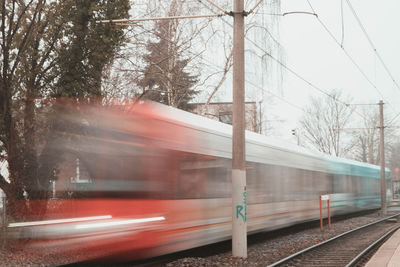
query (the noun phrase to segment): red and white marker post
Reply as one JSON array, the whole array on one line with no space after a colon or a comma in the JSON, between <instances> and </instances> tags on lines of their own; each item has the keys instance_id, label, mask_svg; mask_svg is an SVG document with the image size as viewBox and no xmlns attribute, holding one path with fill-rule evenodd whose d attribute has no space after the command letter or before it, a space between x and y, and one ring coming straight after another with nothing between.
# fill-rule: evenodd
<instances>
[{"instance_id":1,"label":"red and white marker post","mask_svg":"<svg viewBox=\"0 0 400 267\"><path fill-rule=\"evenodd\" d=\"M323 230L323 220L322 203L323 205L322 201L325 200L327 201L328 213L328 222L329 230L331 229L331 225L330 210L330 199L329 195L321 195L320 198L320 221L321 233Z\"/></svg>"}]
</instances>

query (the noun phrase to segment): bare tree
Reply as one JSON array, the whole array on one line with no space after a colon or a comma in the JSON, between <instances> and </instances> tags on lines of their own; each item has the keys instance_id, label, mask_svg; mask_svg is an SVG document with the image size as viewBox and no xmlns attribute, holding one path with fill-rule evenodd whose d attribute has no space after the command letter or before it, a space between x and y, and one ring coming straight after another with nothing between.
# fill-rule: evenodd
<instances>
[{"instance_id":1,"label":"bare tree","mask_svg":"<svg viewBox=\"0 0 400 267\"><path fill-rule=\"evenodd\" d=\"M391 168L392 174L393 179L399 179L400 158L400 141L399 143L398 141L394 143L389 150L388 165Z\"/></svg>"},{"instance_id":2,"label":"bare tree","mask_svg":"<svg viewBox=\"0 0 400 267\"><path fill-rule=\"evenodd\" d=\"M208 106L215 95L225 81L228 73L230 70L233 64L233 57L232 48L230 48L230 51L228 56L226 56L225 63L222 71L221 72L220 78L219 80L208 97L206 102L205 105L204 112L207 112L208 108ZM210 76L213 75L217 74L219 72L210 74ZM225 49L224 49L225 51L227 50Z\"/></svg>"},{"instance_id":3,"label":"bare tree","mask_svg":"<svg viewBox=\"0 0 400 267\"><path fill-rule=\"evenodd\" d=\"M352 151L355 159L360 161L367 162L373 164L379 164L380 160L380 152L379 148L380 142L380 133L379 129L380 121L380 116L379 112L378 105L372 105L374 106L369 106L363 109L362 113L363 117L362 123L360 129L354 132L354 143L355 145ZM389 158L389 152L393 143L395 139L395 131L391 128L385 128L385 142L386 150L385 154L387 155L386 158Z\"/></svg>"},{"instance_id":4,"label":"bare tree","mask_svg":"<svg viewBox=\"0 0 400 267\"><path fill-rule=\"evenodd\" d=\"M0 187L5 193L8 199L9 213L13 215L22 215L29 206L24 205L16 209L16 201L20 200L45 197L34 189L38 181L40 164L37 154L37 136L39 105L36 99L46 95L51 76L48 72L54 65L55 53L61 33L63 4L49 4L45 1L2 1L0 8L1 13L0 30L0 41L1 45L0 60L1 71L0 78L0 161L7 162L8 177L3 177L0 173Z\"/></svg>"},{"instance_id":5,"label":"bare tree","mask_svg":"<svg viewBox=\"0 0 400 267\"><path fill-rule=\"evenodd\" d=\"M353 110L343 103L349 103L351 99L342 96L342 92L339 90L332 90L329 95L319 98L311 97L311 104L306 109L300 122L300 123L304 137L309 144L320 151L329 154L337 156L344 156L353 147L352 143L346 145L344 141L348 138L343 130L349 123Z\"/></svg>"},{"instance_id":6,"label":"bare tree","mask_svg":"<svg viewBox=\"0 0 400 267\"><path fill-rule=\"evenodd\" d=\"M280 13L280 1L274 0L269 2L265 1L261 3L254 16L249 16L246 21L245 37L246 39L246 58L250 59L246 62L246 69L248 72L248 77L246 80L246 100L258 102L264 104L259 106L260 109L273 105L273 103L270 92L271 88L280 88L282 77L282 70L279 64L275 64L271 59L271 54L282 62L283 49L278 41L279 37L279 20L273 16L265 16L264 13ZM216 64L212 63L208 65L208 70L216 68L209 76L209 80L205 82L207 91L206 106L211 102L218 98L218 93L222 94L226 88L232 86L224 84L230 73L233 62L232 59L232 38L231 34L232 30L232 24L228 18L220 18L220 30L215 35L219 42L220 51L224 53L223 64L215 68ZM263 130L258 132L266 133L271 131L271 125L265 117L266 111L262 110L258 112L260 116L257 128L261 129L268 125L268 131ZM254 4L251 0L246 3L246 9ZM231 8L228 3L224 8L228 10ZM270 83L274 80L274 86ZM207 107L203 110L207 113ZM275 117L273 121L277 121Z\"/></svg>"},{"instance_id":7,"label":"bare tree","mask_svg":"<svg viewBox=\"0 0 400 267\"><path fill-rule=\"evenodd\" d=\"M356 144L353 151L355 159L360 161L367 162L373 164L379 164L379 127L379 113L378 109L374 107L376 109L364 109L363 114L365 118L363 122L362 127L355 135L355 142Z\"/></svg>"}]
</instances>

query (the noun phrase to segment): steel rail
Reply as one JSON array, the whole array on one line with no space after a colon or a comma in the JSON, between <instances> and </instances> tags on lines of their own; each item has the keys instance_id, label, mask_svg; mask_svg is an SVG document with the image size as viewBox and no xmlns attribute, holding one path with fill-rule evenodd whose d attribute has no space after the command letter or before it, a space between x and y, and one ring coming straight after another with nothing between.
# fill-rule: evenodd
<instances>
[{"instance_id":1,"label":"steel rail","mask_svg":"<svg viewBox=\"0 0 400 267\"><path fill-rule=\"evenodd\" d=\"M319 247L342 237L349 234L365 228L370 226L387 220L396 217L400 216L400 212L396 214L385 218L365 225L352 230L346 232L329 239L302 250L293 254L274 263L270 265L267 266L270 267L274 267L284 263L298 256L314 249L315 248Z\"/></svg>"},{"instance_id":2,"label":"steel rail","mask_svg":"<svg viewBox=\"0 0 400 267\"><path fill-rule=\"evenodd\" d=\"M346 266L346 267L350 267L357 263L361 258L362 257L373 248L388 236L392 234L393 232L397 231L400 227L400 226L398 226L394 228L386 233L381 237L365 249L355 257L354 257L352 261L349 262Z\"/></svg>"}]
</instances>

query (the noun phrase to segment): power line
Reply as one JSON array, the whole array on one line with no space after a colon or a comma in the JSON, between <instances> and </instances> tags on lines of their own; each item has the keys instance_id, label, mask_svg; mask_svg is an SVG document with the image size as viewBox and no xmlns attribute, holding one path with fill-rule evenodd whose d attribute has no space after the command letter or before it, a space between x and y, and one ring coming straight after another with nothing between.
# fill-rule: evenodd
<instances>
[{"instance_id":1,"label":"power line","mask_svg":"<svg viewBox=\"0 0 400 267\"><path fill-rule=\"evenodd\" d=\"M347 51L340 43L329 29L319 17L317 17L318 22L320 23L325 30L334 41L343 51L347 57L348 57L358 70L364 77L373 88L375 88L382 98L384 98L382 93L381 92L377 87L368 77L365 73L357 63Z\"/></svg>"},{"instance_id":2,"label":"power line","mask_svg":"<svg viewBox=\"0 0 400 267\"><path fill-rule=\"evenodd\" d=\"M356 19L365 36L374 52L383 66L387 73L389 75L393 82L400 91L400 87L394 78L392 74L380 55L377 50L371 39L361 21L351 3L349 0L346 0L347 3L353 15Z\"/></svg>"},{"instance_id":3,"label":"power line","mask_svg":"<svg viewBox=\"0 0 400 267\"><path fill-rule=\"evenodd\" d=\"M252 40L245 36L246 41L247 40L269 57L274 61L287 70L299 79L301 80L310 86L310 87L331 98L336 102L346 106L347 107L364 119L367 120L367 118L362 114L355 110L355 108L351 109L350 107L351 105L341 101L322 89L312 83L293 70L282 62L276 58L270 53L256 43ZM233 27L234 26L223 18L220 18L223 22L231 27ZM202 0L197 0L207 8L212 11L212 9L208 6L203 3ZM312 10L314 11L313 7Z\"/></svg>"},{"instance_id":4,"label":"power line","mask_svg":"<svg viewBox=\"0 0 400 267\"><path fill-rule=\"evenodd\" d=\"M325 24L320 18L321 17L317 16L316 17L318 21L329 35L334 41L342 50L344 53L350 60L353 64L366 80L379 94L383 100L389 104L396 114L396 111L389 101L386 100L382 93L374 83L370 80L366 74L357 63L354 59L342 45L333 34ZM307 0L308 4L314 13L315 11L311 4L309 0Z\"/></svg>"},{"instance_id":5,"label":"power line","mask_svg":"<svg viewBox=\"0 0 400 267\"><path fill-rule=\"evenodd\" d=\"M267 90L266 92L271 95L277 98L283 102L284 102L295 108L307 113L309 113L308 111L303 108L300 107L295 104L294 104L279 96L275 94L270 91ZM246 82L255 87L259 89L264 90L264 89L250 81L246 80L245 80Z\"/></svg>"},{"instance_id":6,"label":"power line","mask_svg":"<svg viewBox=\"0 0 400 267\"><path fill-rule=\"evenodd\" d=\"M314 9L309 0L307 0L308 4L310 7L313 13L316 14L315 10Z\"/></svg>"},{"instance_id":7,"label":"power line","mask_svg":"<svg viewBox=\"0 0 400 267\"><path fill-rule=\"evenodd\" d=\"M255 47L259 49L266 55L272 59L277 63L286 69L294 75L308 84L315 89L328 96L334 99L337 101L335 98L328 93L316 86L310 82L294 71L272 55L272 54L261 47L256 43L247 37L245 37L246 39L247 40L252 43ZM233 27L232 24L231 24L224 19L222 18L223 21L230 26ZM342 104L348 105L346 103L342 102ZM200 2L202 1L200 0L199 0Z\"/></svg>"},{"instance_id":8,"label":"power line","mask_svg":"<svg viewBox=\"0 0 400 267\"><path fill-rule=\"evenodd\" d=\"M400 116L400 111L388 124L388 125L392 124L395 120L396 119L398 119L396 118Z\"/></svg>"},{"instance_id":9,"label":"power line","mask_svg":"<svg viewBox=\"0 0 400 267\"><path fill-rule=\"evenodd\" d=\"M346 107L350 108L351 105L340 100L336 98L317 86L312 83L297 73L280 61L274 57L270 54L266 52L268 56L283 67L290 72L299 79L303 81L309 85L311 87L323 94L331 98L336 102L346 106ZM367 118L363 115L357 111L356 112L355 108L351 110L360 116L364 119L367 120Z\"/></svg>"},{"instance_id":10,"label":"power line","mask_svg":"<svg viewBox=\"0 0 400 267\"><path fill-rule=\"evenodd\" d=\"M308 111L301 107L275 94L270 91L266 90L267 93L290 105L291 106L304 112L309 113ZM218 67L219 68L223 69L223 67L217 66L216 67L215 63L210 61L206 59L202 59L204 60L208 63L209 63L211 67L212 67L216 70L219 71ZM246 79L245 78L245 82L263 91L265 89L256 84Z\"/></svg>"}]
</instances>

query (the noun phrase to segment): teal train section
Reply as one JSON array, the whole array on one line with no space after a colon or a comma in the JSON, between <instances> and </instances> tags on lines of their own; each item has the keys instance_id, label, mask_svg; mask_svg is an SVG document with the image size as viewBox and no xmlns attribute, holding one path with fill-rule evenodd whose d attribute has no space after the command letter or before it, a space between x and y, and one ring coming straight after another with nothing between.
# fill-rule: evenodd
<instances>
[{"instance_id":1,"label":"teal train section","mask_svg":"<svg viewBox=\"0 0 400 267\"><path fill-rule=\"evenodd\" d=\"M338 175L355 176L373 178L380 179L380 168L379 166L366 163L359 162L351 160L335 158L332 157L332 159L328 160L328 172ZM390 180L390 171L386 167L386 180Z\"/></svg>"}]
</instances>

